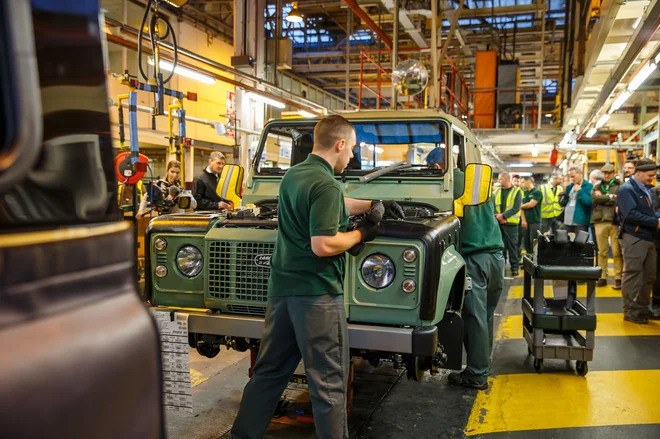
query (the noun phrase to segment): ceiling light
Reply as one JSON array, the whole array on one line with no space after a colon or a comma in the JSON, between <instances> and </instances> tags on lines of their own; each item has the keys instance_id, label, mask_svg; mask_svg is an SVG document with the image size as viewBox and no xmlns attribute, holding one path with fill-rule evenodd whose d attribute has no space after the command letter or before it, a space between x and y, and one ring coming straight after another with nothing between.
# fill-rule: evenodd
<instances>
[{"instance_id":1,"label":"ceiling light","mask_svg":"<svg viewBox=\"0 0 660 439\"><path fill-rule=\"evenodd\" d=\"M278 108L283 109L287 106L286 105L278 101L253 92L249 92L245 95L250 99L259 102L265 103Z\"/></svg>"},{"instance_id":2,"label":"ceiling light","mask_svg":"<svg viewBox=\"0 0 660 439\"><path fill-rule=\"evenodd\" d=\"M586 137L589 138L591 138L596 134L597 130L597 128L593 127L586 133Z\"/></svg>"},{"instance_id":3,"label":"ceiling light","mask_svg":"<svg viewBox=\"0 0 660 439\"><path fill-rule=\"evenodd\" d=\"M610 114L604 114L597 122L595 126L596 129L598 129L605 125L610 118Z\"/></svg>"},{"instance_id":4,"label":"ceiling light","mask_svg":"<svg viewBox=\"0 0 660 439\"><path fill-rule=\"evenodd\" d=\"M298 7L298 2L293 2L293 6L291 11L288 14L285 19L289 22L294 23L298 23L303 21L303 18Z\"/></svg>"},{"instance_id":5,"label":"ceiling light","mask_svg":"<svg viewBox=\"0 0 660 439\"><path fill-rule=\"evenodd\" d=\"M303 117L308 118L318 117L317 116L317 115L312 113L305 110L298 110L298 114Z\"/></svg>"},{"instance_id":6,"label":"ceiling light","mask_svg":"<svg viewBox=\"0 0 660 439\"><path fill-rule=\"evenodd\" d=\"M550 113L544 115L546 116L544 117L548 118L552 118L552 114L548 114Z\"/></svg>"},{"instance_id":7,"label":"ceiling light","mask_svg":"<svg viewBox=\"0 0 660 439\"><path fill-rule=\"evenodd\" d=\"M210 76L204 74L188 68L178 65L174 69L174 73L178 74L185 77L196 80L200 82L212 85L216 83L216 80ZM171 72L174 65L168 61L160 60L159 65L160 69ZM154 64L153 59L149 59L148 63L153 66Z\"/></svg>"},{"instance_id":8,"label":"ceiling light","mask_svg":"<svg viewBox=\"0 0 660 439\"><path fill-rule=\"evenodd\" d=\"M637 28L641 21L642 17L643 16L639 16L632 25L632 28L635 29Z\"/></svg>"},{"instance_id":9,"label":"ceiling light","mask_svg":"<svg viewBox=\"0 0 660 439\"><path fill-rule=\"evenodd\" d=\"M532 158L533 157L538 157L538 150L537 145L534 144L531 149Z\"/></svg>"},{"instance_id":10,"label":"ceiling light","mask_svg":"<svg viewBox=\"0 0 660 439\"><path fill-rule=\"evenodd\" d=\"M644 66L637 74L629 84L628 89L631 91L635 91L655 70L657 66L654 62L650 62Z\"/></svg>"},{"instance_id":11,"label":"ceiling light","mask_svg":"<svg viewBox=\"0 0 660 439\"><path fill-rule=\"evenodd\" d=\"M528 172L524 171L522 172L518 172L518 176L521 177L529 177L533 176L533 174L532 172Z\"/></svg>"},{"instance_id":12,"label":"ceiling light","mask_svg":"<svg viewBox=\"0 0 660 439\"><path fill-rule=\"evenodd\" d=\"M507 166L511 167L526 168L530 168L534 166L534 164L532 163L511 163Z\"/></svg>"},{"instance_id":13,"label":"ceiling light","mask_svg":"<svg viewBox=\"0 0 660 439\"><path fill-rule=\"evenodd\" d=\"M567 145L571 140L573 132L572 131L567 132L564 136L560 143L560 145Z\"/></svg>"},{"instance_id":14,"label":"ceiling light","mask_svg":"<svg viewBox=\"0 0 660 439\"><path fill-rule=\"evenodd\" d=\"M632 94L632 92L628 90L625 90L624 92L619 95L613 103L609 111L610 114L622 107L625 102Z\"/></svg>"}]
</instances>

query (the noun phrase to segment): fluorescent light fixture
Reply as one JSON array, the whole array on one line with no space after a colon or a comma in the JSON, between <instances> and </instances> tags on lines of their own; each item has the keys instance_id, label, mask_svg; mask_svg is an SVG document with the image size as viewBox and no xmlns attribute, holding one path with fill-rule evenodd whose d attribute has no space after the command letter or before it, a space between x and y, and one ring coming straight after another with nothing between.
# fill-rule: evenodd
<instances>
[{"instance_id":1,"label":"fluorescent light fixture","mask_svg":"<svg viewBox=\"0 0 660 439\"><path fill-rule=\"evenodd\" d=\"M595 126L596 129L598 129L605 125L610 118L610 114L604 114L597 122Z\"/></svg>"},{"instance_id":2,"label":"fluorescent light fixture","mask_svg":"<svg viewBox=\"0 0 660 439\"><path fill-rule=\"evenodd\" d=\"M532 163L511 163L510 162L509 167L526 168L530 168L534 167L534 164Z\"/></svg>"},{"instance_id":3,"label":"fluorescent light fixture","mask_svg":"<svg viewBox=\"0 0 660 439\"><path fill-rule=\"evenodd\" d=\"M317 115L312 113L305 110L298 110L298 114L303 117L310 118L317 117Z\"/></svg>"},{"instance_id":4,"label":"fluorescent light fixture","mask_svg":"<svg viewBox=\"0 0 660 439\"><path fill-rule=\"evenodd\" d=\"M586 133L586 137L588 138L592 138L596 133L598 131L597 128L593 127Z\"/></svg>"},{"instance_id":5,"label":"fluorescent light fixture","mask_svg":"<svg viewBox=\"0 0 660 439\"><path fill-rule=\"evenodd\" d=\"M548 113L544 115L546 116L544 117L548 118L552 118L552 114Z\"/></svg>"},{"instance_id":6,"label":"fluorescent light fixture","mask_svg":"<svg viewBox=\"0 0 660 439\"><path fill-rule=\"evenodd\" d=\"M538 148L536 144L533 144L531 150L532 157L538 157L539 153L538 152Z\"/></svg>"},{"instance_id":7,"label":"fluorescent light fixture","mask_svg":"<svg viewBox=\"0 0 660 439\"><path fill-rule=\"evenodd\" d=\"M522 171L523 172L518 172L518 176L523 177L529 177L533 176L533 174L532 172Z\"/></svg>"},{"instance_id":8,"label":"fluorescent light fixture","mask_svg":"<svg viewBox=\"0 0 660 439\"><path fill-rule=\"evenodd\" d=\"M252 100L268 104L277 108L283 109L287 106L286 105L280 102L262 95L254 93L255 92L248 92L245 96Z\"/></svg>"},{"instance_id":9,"label":"fluorescent light fixture","mask_svg":"<svg viewBox=\"0 0 660 439\"><path fill-rule=\"evenodd\" d=\"M632 25L632 28L635 29L637 28L641 21L642 17L643 16L639 16Z\"/></svg>"},{"instance_id":10,"label":"fluorescent light fixture","mask_svg":"<svg viewBox=\"0 0 660 439\"><path fill-rule=\"evenodd\" d=\"M178 65L174 69L174 73L178 74L185 77L196 80L200 82L212 85L216 83L215 79L209 76L188 68ZM160 60L159 65L161 69L166 71L171 72L174 65L168 61ZM150 65L154 65L153 59L149 59L148 62Z\"/></svg>"},{"instance_id":11,"label":"fluorescent light fixture","mask_svg":"<svg viewBox=\"0 0 660 439\"><path fill-rule=\"evenodd\" d=\"M629 84L628 89L631 91L635 91L655 70L657 66L654 62L649 62L642 68Z\"/></svg>"},{"instance_id":12,"label":"fluorescent light fixture","mask_svg":"<svg viewBox=\"0 0 660 439\"><path fill-rule=\"evenodd\" d=\"M568 132L564 135L564 136L560 143L560 145L566 145L571 141L572 135L572 130Z\"/></svg>"},{"instance_id":13,"label":"fluorescent light fixture","mask_svg":"<svg viewBox=\"0 0 660 439\"><path fill-rule=\"evenodd\" d=\"M622 107L625 102L632 94L632 92L628 90L626 90L622 93L621 93L613 103L608 113L612 113Z\"/></svg>"}]
</instances>

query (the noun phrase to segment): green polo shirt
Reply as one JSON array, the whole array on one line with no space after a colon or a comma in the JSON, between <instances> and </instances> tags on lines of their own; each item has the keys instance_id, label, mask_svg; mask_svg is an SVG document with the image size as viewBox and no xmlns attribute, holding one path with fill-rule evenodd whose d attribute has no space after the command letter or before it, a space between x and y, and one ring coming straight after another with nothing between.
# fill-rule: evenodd
<instances>
[{"instance_id":1,"label":"green polo shirt","mask_svg":"<svg viewBox=\"0 0 660 439\"><path fill-rule=\"evenodd\" d=\"M268 291L269 296L343 294L345 266L345 253L330 257L319 257L314 254L311 247L311 236L333 236L340 232L345 232L348 224L349 213L344 201L343 192L339 182L334 177L333 169L327 161L311 153L305 161L289 169L281 182L278 201L278 236L272 259Z\"/></svg>"},{"instance_id":2,"label":"green polo shirt","mask_svg":"<svg viewBox=\"0 0 660 439\"><path fill-rule=\"evenodd\" d=\"M528 224L537 224L541 223L541 206L543 198L543 194L538 188L534 187L529 191L524 191L523 204L527 203L533 200L537 200L537 205L530 209L524 209L524 213L526 220Z\"/></svg>"}]
</instances>

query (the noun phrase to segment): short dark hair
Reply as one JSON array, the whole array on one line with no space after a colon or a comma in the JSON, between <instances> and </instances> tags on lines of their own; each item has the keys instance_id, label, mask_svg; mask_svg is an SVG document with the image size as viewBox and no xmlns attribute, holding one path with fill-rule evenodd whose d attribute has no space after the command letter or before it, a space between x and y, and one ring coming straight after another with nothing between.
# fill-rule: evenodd
<instances>
[{"instance_id":1,"label":"short dark hair","mask_svg":"<svg viewBox=\"0 0 660 439\"><path fill-rule=\"evenodd\" d=\"M519 178L521 177L517 174L512 174L511 176L512 180L514 178Z\"/></svg>"},{"instance_id":2,"label":"short dark hair","mask_svg":"<svg viewBox=\"0 0 660 439\"><path fill-rule=\"evenodd\" d=\"M325 150L332 148L337 142L343 139L348 139L355 130L351 123L346 119L339 115L331 115L323 118L317 123L314 129L314 148Z\"/></svg>"}]
</instances>

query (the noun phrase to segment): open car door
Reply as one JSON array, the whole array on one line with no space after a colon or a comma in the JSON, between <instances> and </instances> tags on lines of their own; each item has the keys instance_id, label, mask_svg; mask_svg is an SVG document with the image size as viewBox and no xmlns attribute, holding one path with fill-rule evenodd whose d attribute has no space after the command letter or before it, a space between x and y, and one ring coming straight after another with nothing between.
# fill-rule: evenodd
<instances>
[{"instance_id":1,"label":"open car door","mask_svg":"<svg viewBox=\"0 0 660 439\"><path fill-rule=\"evenodd\" d=\"M0 438L159 438L165 436L162 394L161 362L156 325L138 295L135 244L131 225L123 220L118 211L103 56L98 0L82 0L75 2L40 0L0 0L0 209L0 345L3 351L0 363Z\"/></svg>"}]
</instances>

